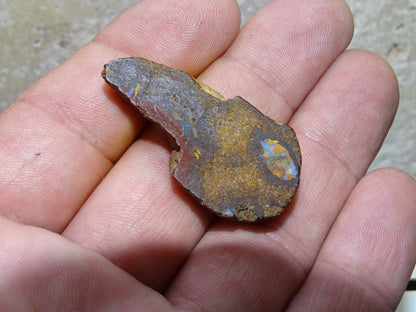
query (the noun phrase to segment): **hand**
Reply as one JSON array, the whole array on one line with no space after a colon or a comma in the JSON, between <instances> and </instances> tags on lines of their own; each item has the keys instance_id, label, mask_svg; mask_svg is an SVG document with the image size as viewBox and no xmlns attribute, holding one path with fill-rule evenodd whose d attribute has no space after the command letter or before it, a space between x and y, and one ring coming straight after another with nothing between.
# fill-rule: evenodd
<instances>
[{"instance_id":1,"label":"hand","mask_svg":"<svg viewBox=\"0 0 416 312\"><path fill-rule=\"evenodd\" d=\"M393 71L384 60L366 51L345 51L353 33L353 22L347 6L341 1L276 0L269 3L240 30L239 10L235 0L154 1L144 0L123 14L71 58L21 95L0 117L0 157L2 165L0 179L1 216L0 221L0 301L5 311L95 311L167 311L176 309L194 311L393 311L405 288L416 258L416 181L405 173L386 168L366 174L366 170L380 147L392 121L398 102L398 87ZM228 98L240 95L273 119L290 124L297 132L303 159L300 185L295 199L282 216L269 223L253 225L238 224L215 218L190 197L169 175L169 145L164 134L145 120L106 85L100 75L103 65L111 59L126 56L140 56L189 72Z\"/></svg>"}]
</instances>

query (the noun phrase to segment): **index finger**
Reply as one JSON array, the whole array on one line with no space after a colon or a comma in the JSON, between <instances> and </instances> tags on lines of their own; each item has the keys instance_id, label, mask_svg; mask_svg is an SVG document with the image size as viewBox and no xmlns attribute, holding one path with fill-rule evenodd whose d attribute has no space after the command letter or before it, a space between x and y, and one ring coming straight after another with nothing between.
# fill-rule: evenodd
<instances>
[{"instance_id":1,"label":"index finger","mask_svg":"<svg viewBox=\"0 0 416 312\"><path fill-rule=\"evenodd\" d=\"M190 72L196 76L227 48L237 34L240 24L238 7L234 0L224 0L181 2L166 0L154 2L144 0L124 13L98 35L93 42L85 46L59 67L27 90L7 109L0 116L0 160L3 164L0 176L0 213L19 222L40 226L59 232L69 221L95 187L133 140L143 125L143 120L119 99L114 99L111 92L103 92L103 82L100 76L103 64L114 58L130 55L149 57L155 60Z\"/></svg>"}]
</instances>

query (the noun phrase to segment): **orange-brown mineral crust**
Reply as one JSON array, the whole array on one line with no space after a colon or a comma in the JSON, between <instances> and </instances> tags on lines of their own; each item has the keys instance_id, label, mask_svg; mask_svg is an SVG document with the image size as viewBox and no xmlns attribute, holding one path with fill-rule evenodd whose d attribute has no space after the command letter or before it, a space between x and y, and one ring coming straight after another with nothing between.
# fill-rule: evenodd
<instances>
[{"instance_id":1,"label":"orange-brown mineral crust","mask_svg":"<svg viewBox=\"0 0 416 312\"><path fill-rule=\"evenodd\" d=\"M174 178L206 207L219 216L245 222L254 222L263 220L279 215L291 201L298 187L301 162L300 148L294 131L290 126L276 122L261 113L241 97L226 100L220 94L199 82L186 73L142 58L126 58L114 60L104 66L102 76L116 91L133 105L147 118L161 125L176 141L178 148L171 153L171 168Z\"/></svg>"}]
</instances>

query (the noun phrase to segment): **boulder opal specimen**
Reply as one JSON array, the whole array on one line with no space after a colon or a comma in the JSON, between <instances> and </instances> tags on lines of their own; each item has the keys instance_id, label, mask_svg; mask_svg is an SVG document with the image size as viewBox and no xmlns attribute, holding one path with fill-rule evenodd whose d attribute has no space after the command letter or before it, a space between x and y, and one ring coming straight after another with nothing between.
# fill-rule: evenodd
<instances>
[{"instance_id":1,"label":"boulder opal specimen","mask_svg":"<svg viewBox=\"0 0 416 312\"><path fill-rule=\"evenodd\" d=\"M245 222L255 222L279 215L291 201L298 187L301 162L300 148L294 130L287 125L276 122L261 113L241 97L237 97L227 100L215 91L199 82L186 73L142 58L126 58L114 60L105 65L102 75L106 82L133 105L147 118L161 125L176 141L177 149L172 152L170 164L173 177L206 207L219 216Z\"/></svg>"}]
</instances>

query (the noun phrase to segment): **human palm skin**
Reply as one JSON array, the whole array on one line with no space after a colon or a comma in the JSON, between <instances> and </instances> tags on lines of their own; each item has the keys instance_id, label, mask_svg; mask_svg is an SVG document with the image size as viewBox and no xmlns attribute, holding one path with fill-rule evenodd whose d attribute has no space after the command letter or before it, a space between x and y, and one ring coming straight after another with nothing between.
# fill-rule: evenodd
<instances>
[{"instance_id":1,"label":"human palm skin","mask_svg":"<svg viewBox=\"0 0 416 312\"><path fill-rule=\"evenodd\" d=\"M398 87L394 73L386 62L370 52L346 49L352 36L354 22L344 1L274 0L262 9L240 30L240 13L235 0L152 1L143 0L120 16L87 45L25 92L0 115L0 196L1 200L0 235L0 301L5 311L101 311L105 310L126 311L393 311L405 288L416 258L416 184L413 178L395 169L385 168L366 174L367 169L382 143L393 119L398 103ZM224 221L208 213L170 177L169 166L170 149L167 136L141 116L104 84L100 74L103 65L113 58L141 56L190 73L228 98L242 96L266 115L295 129L302 152L302 173L297 194L282 216L268 223L247 225Z\"/></svg>"}]
</instances>

